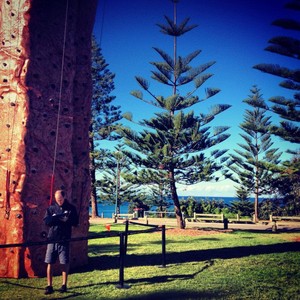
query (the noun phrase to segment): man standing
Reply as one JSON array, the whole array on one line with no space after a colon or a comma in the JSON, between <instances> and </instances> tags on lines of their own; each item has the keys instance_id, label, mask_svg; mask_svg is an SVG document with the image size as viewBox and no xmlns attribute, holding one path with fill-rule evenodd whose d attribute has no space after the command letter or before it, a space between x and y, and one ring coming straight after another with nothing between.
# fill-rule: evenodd
<instances>
[{"instance_id":1,"label":"man standing","mask_svg":"<svg viewBox=\"0 0 300 300\"><path fill-rule=\"evenodd\" d=\"M45 259L46 264L47 262L47 282L48 284L45 291L45 294L52 294L54 291L52 285L52 280L53 276L52 271L52 266L57 260L59 257L59 261L62 266L62 287L58 290L63 293L67 291L67 283L69 267L69 242L65 240L71 239L72 226L78 226L78 216L75 207L68 202L65 198L65 193L61 190L57 190L55 193L55 203L47 208L47 210L44 219L45 224L49 226L48 240L49 239L57 242L48 244Z\"/></svg>"}]
</instances>

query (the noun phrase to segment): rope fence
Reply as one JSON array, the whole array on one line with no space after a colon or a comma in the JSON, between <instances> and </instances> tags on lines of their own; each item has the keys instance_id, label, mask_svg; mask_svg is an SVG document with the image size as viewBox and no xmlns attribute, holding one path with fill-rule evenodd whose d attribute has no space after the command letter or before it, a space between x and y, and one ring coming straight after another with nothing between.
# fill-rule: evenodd
<instances>
[{"instance_id":1,"label":"rope fence","mask_svg":"<svg viewBox=\"0 0 300 300\"><path fill-rule=\"evenodd\" d=\"M18 243L0 244L0 249L19 247L27 247L40 246L54 243L73 242L111 237L120 237L119 252L119 282L116 288L129 288L129 286L124 283L124 273L126 262L127 248L128 240L128 236L130 235L155 232L160 230L162 233L162 265L159 267L166 267L166 230L165 225L160 226L156 225L151 225L141 224L125 220L125 228L124 232L108 232L102 235L96 235L85 237L77 237L68 239L60 240L53 240L30 242ZM129 224L150 227L149 229L141 230L129 230Z\"/></svg>"}]
</instances>

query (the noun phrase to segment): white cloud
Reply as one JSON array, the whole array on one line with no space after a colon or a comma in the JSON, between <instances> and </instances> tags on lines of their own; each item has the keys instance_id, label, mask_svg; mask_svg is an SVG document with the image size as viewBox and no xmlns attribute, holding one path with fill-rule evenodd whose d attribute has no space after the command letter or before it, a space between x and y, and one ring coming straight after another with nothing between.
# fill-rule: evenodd
<instances>
[{"instance_id":1,"label":"white cloud","mask_svg":"<svg viewBox=\"0 0 300 300\"><path fill-rule=\"evenodd\" d=\"M177 191L179 196L206 196L211 197L215 196L222 197L234 197L236 193L235 190L233 182L229 180L223 180L225 181L217 182L202 182L194 185L188 186L178 184L177 187Z\"/></svg>"}]
</instances>

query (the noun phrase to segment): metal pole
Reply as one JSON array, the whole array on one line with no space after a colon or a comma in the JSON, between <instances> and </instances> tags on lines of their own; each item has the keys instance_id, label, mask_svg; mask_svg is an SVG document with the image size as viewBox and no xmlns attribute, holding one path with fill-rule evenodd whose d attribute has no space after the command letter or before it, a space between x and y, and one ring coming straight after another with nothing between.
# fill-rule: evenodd
<instances>
[{"instance_id":1,"label":"metal pole","mask_svg":"<svg viewBox=\"0 0 300 300\"><path fill-rule=\"evenodd\" d=\"M228 219L226 218L223 219L224 229L227 230L228 228Z\"/></svg>"},{"instance_id":2,"label":"metal pole","mask_svg":"<svg viewBox=\"0 0 300 300\"><path fill-rule=\"evenodd\" d=\"M123 288L127 289L127 288L131 287L129 286L124 284L124 271L125 259L124 242L124 233L120 233L120 242L119 253L120 257L119 266L119 283L116 287L120 289Z\"/></svg>"},{"instance_id":3,"label":"metal pole","mask_svg":"<svg viewBox=\"0 0 300 300\"><path fill-rule=\"evenodd\" d=\"M115 199L116 197L115 202L115 223L117 223L117 216L118 200L118 193L119 177L119 160L117 156L117 163L116 178L116 195Z\"/></svg>"},{"instance_id":4,"label":"metal pole","mask_svg":"<svg viewBox=\"0 0 300 300\"><path fill-rule=\"evenodd\" d=\"M162 268L166 267L166 230L165 225L162 225L162 265L159 267L163 267Z\"/></svg>"},{"instance_id":5,"label":"metal pole","mask_svg":"<svg viewBox=\"0 0 300 300\"><path fill-rule=\"evenodd\" d=\"M126 220L125 227L125 236L124 251L125 256L127 252L128 233L129 229L129 222L130 221Z\"/></svg>"}]
</instances>

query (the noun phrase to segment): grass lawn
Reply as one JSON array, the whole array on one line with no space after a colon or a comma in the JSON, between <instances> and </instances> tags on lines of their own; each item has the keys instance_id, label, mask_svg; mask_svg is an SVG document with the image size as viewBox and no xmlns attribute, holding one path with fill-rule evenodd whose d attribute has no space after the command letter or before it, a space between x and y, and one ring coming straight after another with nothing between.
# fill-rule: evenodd
<instances>
[{"instance_id":1,"label":"grass lawn","mask_svg":"<svg viewBox=\"0 0 300 300\"><path fill-rule=\"evenodd\" d=\"M281 232L277 233L241 231L225 232L190 230L182 231L170 229L166 232L167 240L166 268L160 268L162 261L161 232L133 234L128 237L128 245L124 275L126 288L120 289L116 287L119 282L119 237L113 237L89 240L89 265L69 275L69 288L66 294L55 293L48 296L44 295L46 278L18 279L12 279L0 278L0 299L115 299L254 299L300 299L300 232ZM104 225L90 225L91 234L98 234L106 230ZM57 275L54 279L54 288L59 288L61 283L61 277ZM124 225L117 224L112 226L112 231L124 231ZM146 229L131 224L129 228L133 230Z\"/></svg>"}]
</instances>

